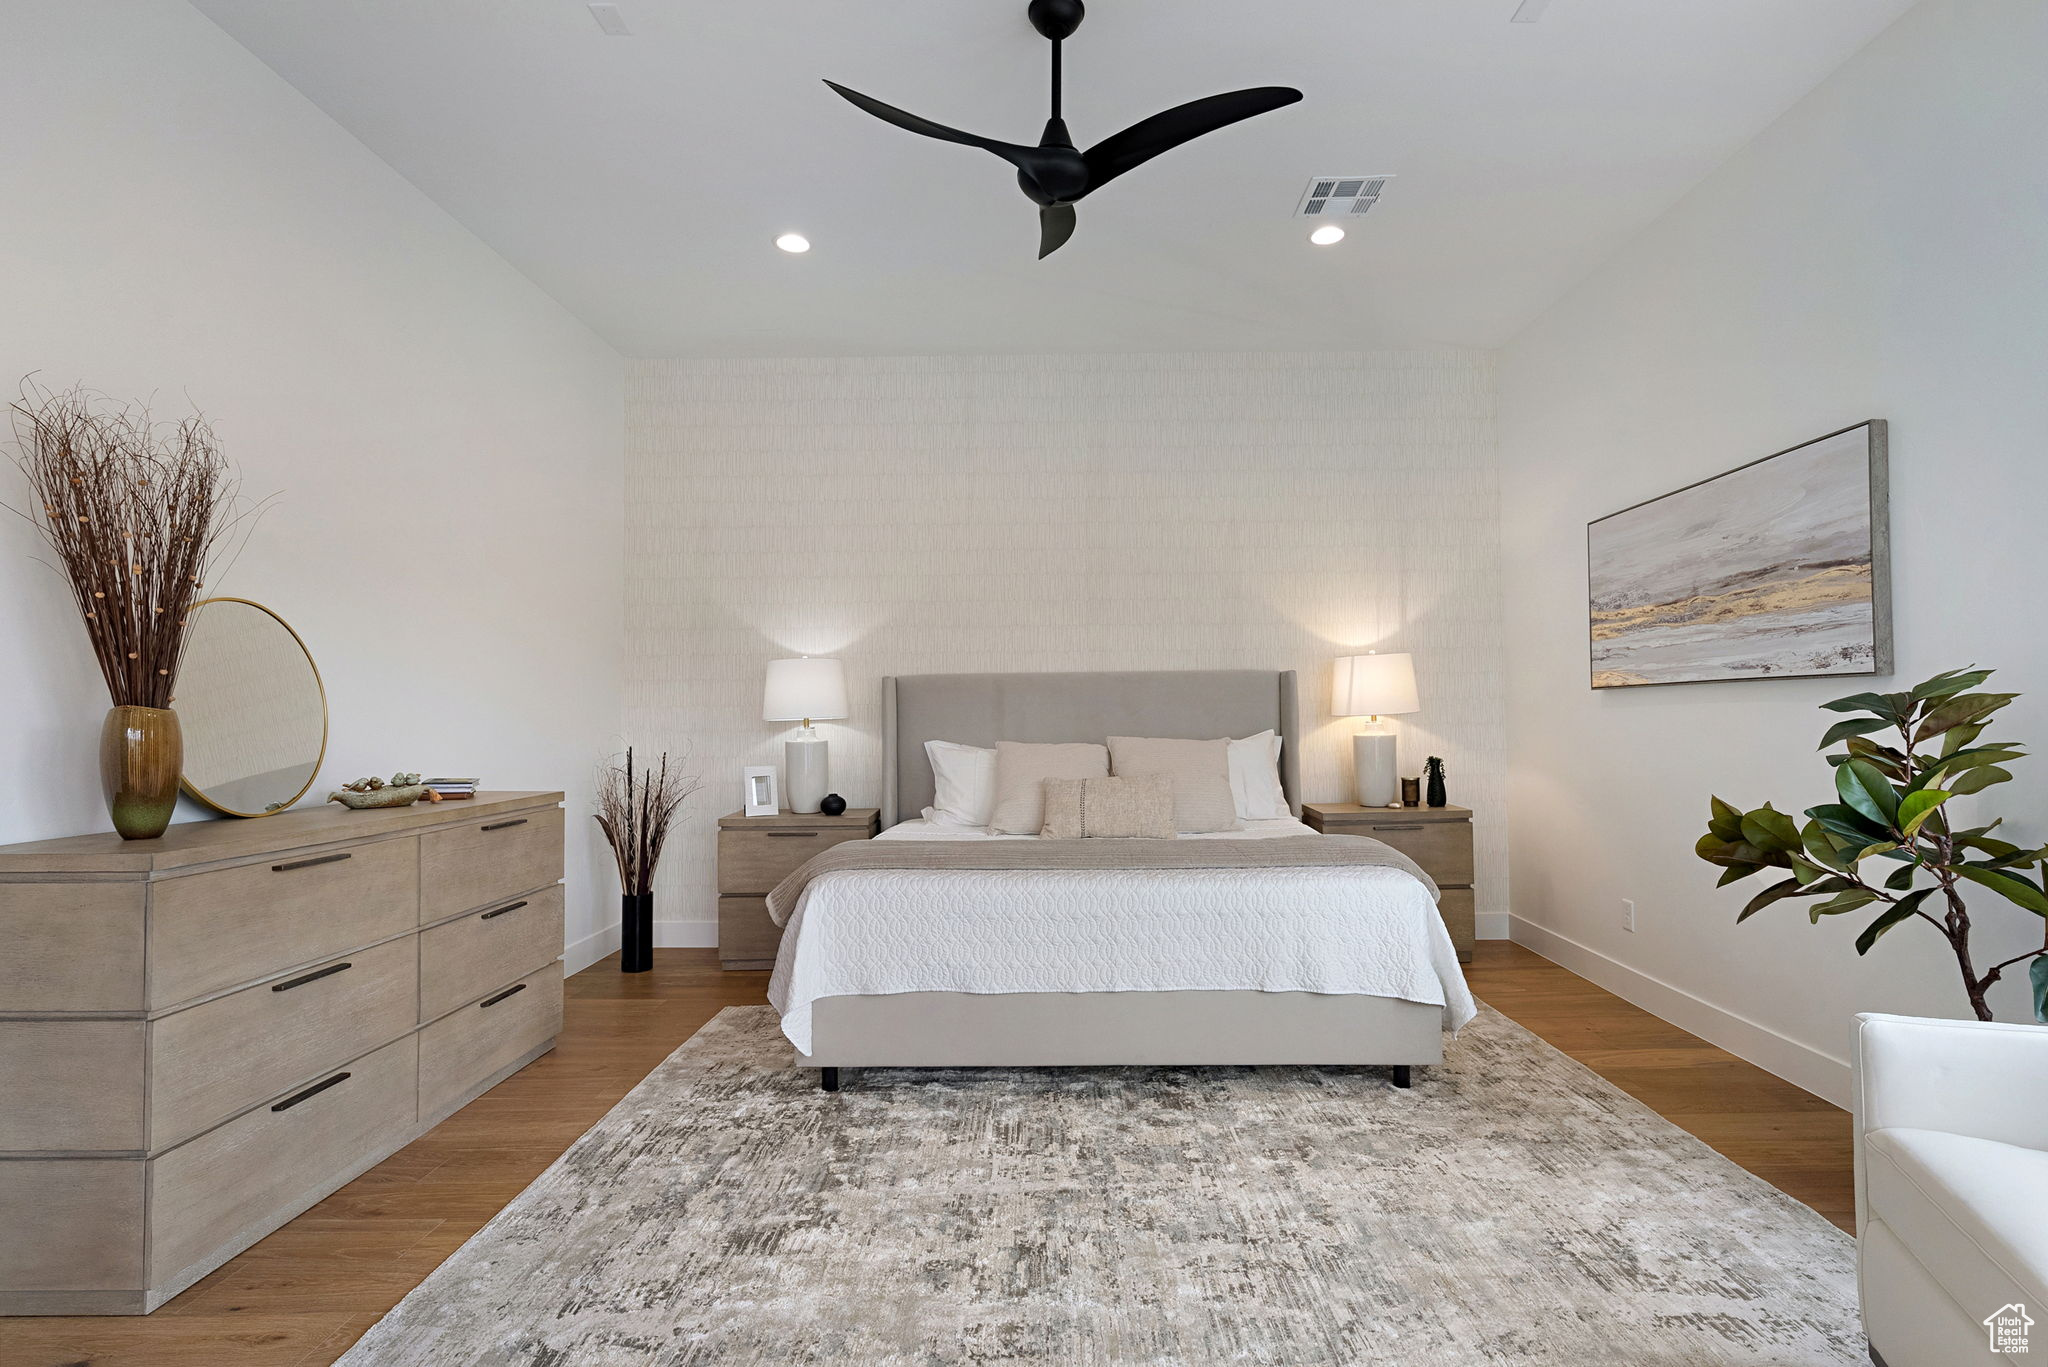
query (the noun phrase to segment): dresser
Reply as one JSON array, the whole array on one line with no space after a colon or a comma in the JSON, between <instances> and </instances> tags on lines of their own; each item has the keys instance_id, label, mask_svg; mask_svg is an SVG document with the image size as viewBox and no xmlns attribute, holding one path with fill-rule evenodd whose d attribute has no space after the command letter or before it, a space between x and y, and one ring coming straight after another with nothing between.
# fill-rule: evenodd
<instances>
[{"instance_id":1,"label":"dresser","mask_svg":"<svg viewBox=\"0 0 2048 1367\"><path fill-rule=\"evenodd\" d=\"M1366 808L1352 803L1304 803L1302 821L1321 833L1360 835L1377 839L1410 857L1437 883L1440 893L1439 908L1461 962L1472 961L1475 938L1475 866L1471 809L1450 805L1443 807Z\"/></svg>"},{"instance_id":2,"label":"dresser","mask_svg":"<svg viewBox=\"0 0 2048 1367\"><path fill-rule=\"evenodd\" d=\"M0 1314L144 1314L551 1048L561 1025L564 826L560 792L499 792L464 801L357 813L329 805L258 820L181 823L156 840L128 842L107 834L0 847Z\"/></svg>"},{"instance_id":3,"label":"dresser","mask_svg":"<svg viewBox=\"0 0 2048 1367\"><path fill-rule=\"evenodd\" d=\"M749 817L737 812L720 819L717 841L719 900L719 953L722 967L729 970L773 968L782 933L767 913L766 896L784 878L821 850L846 841L871 839L879 830L879 808L850 808L838 816L782 812L773 816Z\"/></svg>"}]
</instances>

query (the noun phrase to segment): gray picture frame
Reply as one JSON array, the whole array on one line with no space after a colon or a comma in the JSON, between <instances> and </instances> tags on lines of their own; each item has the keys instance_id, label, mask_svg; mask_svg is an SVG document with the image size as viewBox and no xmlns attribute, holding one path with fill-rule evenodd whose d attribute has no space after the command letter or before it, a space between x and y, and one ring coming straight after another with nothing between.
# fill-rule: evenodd
<instances>
[{"instance_id":1,"label":"gray picture frame","mask_svg":"<svg viewBox=\"0 0 2048 1367\"><path fill-rule=\"evenodd\" d=\"M1835 677L1879 677L1893 673L1894 659L1888 481L1889 464L1888 427L1884 419L1869 419L1822 435L1594 519L1586 525L1588 655L1588 687L1597 692L1688 684ZM1714 673L1705 664L1697 678L1601 678L1623 672L1603 668L1597 632L1602 585L1596 579L1596 529L1738 475L1861 431L1864 435L1869 578L1870 668L1755 670Z\"/></svg>"}]
</instances>

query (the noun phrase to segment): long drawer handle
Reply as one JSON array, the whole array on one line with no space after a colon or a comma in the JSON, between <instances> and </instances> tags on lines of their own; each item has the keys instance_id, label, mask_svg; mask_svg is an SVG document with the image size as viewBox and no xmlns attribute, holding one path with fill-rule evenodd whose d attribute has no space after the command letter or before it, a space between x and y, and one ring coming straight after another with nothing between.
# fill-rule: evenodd
<instances>
[{"instance_id":1,"label":"long drawer handle","mask_svg":"<svg viewBox=\"0 0 2048 1367\"><path fill-rule=\"evenodd\" d=\"M495 995L484 1000L479 1004L480 1008L488 1008L505 1000L526 989L527 983L519 983Z\"/></svg>"},{"instance_id":2,"label":"long drawer handle","mask_svg":"<svg viewBox=\"0 0 2048 1367\"><path fill-rule=\"evenodd\" d=\"M336 853L272 866L274 872L287 872L352 859L352 853Z\"/></svg>"},{"instance_id":3,"label":"long drawer handle","mask_svg":"<svg viewBox=\"0 0 2048 1367\"><path fill-rule=\"evenodd\" d=\"M528 905L527 901L521 900L484 913L478 918L482 920L489 920L516 910Z\"/></svg>"},{"instance_id":4,"label":"long drawer handle","mask_svg":"<svg viewBox=\"0 0 2048 1367\"><path fill-rule=\"evenodd\" d=\"M1370 828L1376 831L1418 831L1426 828L1427 823L1413 823L1411 824L1377 825Z\"/></svg>"},{"instance_id":5,"label":"long drawer handle","mask_svg":"<svg viewBox=\"0 0 2048 1367\"><path fill-rule=\"evenodd\" d=\"M344 1071L314 1084L299 1092L271 1106L271 1112L283 1112L351 1078L351 1073Z\"/></svg>"},{"instance_id":6,"label":"long drawer handle","mask_svg":"<svg viewBox=\"0 0 2048 1367\"><path fill-rule=\"evenodd\" d=\"M351 962L336 963L300 976L271 986L272 992L284 992L339 973L353 967Z\"/></svg>"},{"instance_id":7,"label":"long drawer handle","mask_svg":"<svg viewBox=\"0 0 2048 1367\"><path fill-rule=\"evenodd\" d=\"M773 838L815 838L819 833L815 831L771 831L764 833Z\"/></svg>"},{"instance_id":8,"label":"long drawer handle","mask_svg":"<svg viewBox=\"0 0 2048 1367\"><path fill-rule=\"evenodd\" d=\"M484 832L489 832L527 824L528 819L524 818L510 820L483 825L480 829Z\"/></svg>"}]
</instances>

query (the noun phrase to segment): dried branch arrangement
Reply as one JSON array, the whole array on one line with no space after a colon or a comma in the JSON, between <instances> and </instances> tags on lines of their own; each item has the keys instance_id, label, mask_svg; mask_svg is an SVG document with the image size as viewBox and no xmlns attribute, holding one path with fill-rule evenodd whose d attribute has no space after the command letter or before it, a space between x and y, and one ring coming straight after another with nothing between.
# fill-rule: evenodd
<instances>
[{"instance_id":1,"label":"dried branch arrangement","mask_svg":"<svg viewBox=\"0 0 2048 1367\"><path fill-rule=\"evenodd\" d=\"M672 769L669 756L664 751L656 767L635 765L634 752L629 746L622 761L610 761L600 771L597 784L598 811L595 817L614 853L624 895L635 896L651 894L654 873L674 819L681 806L701 785L699 778Z\"/></svg>"},{"instance_id":2,"label":"dried branch arrangement","mask_svg":"<svg viewBox=\"0 0 2048 1367\"><path fill-rule=\"evenodd\" d=\"M30 503L24 507L0 504L30 522L56 553L56 569L68 581L115 706L169 707L186 643L189 611L245 512L239 511L238 484L205 418L194 415L173 426L155 423L144 405L118 405L89 390L49 391L26 381L12 411L17 463L29 486Z\"/></svg>"}]
</instances>

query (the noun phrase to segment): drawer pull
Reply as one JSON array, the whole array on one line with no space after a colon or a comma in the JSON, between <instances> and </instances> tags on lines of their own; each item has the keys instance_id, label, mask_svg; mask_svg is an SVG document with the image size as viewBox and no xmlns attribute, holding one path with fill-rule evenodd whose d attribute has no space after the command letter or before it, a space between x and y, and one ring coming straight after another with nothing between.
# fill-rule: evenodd
<instances>
[{"instance_id":1,"label":"drawer pull","mask_svg":"<svg viewBox=\"0 0 2048 1367\"><path fill-rule=\"evenodd\" d=\"M489 920L516 910L528 905L527 901L521 900L484 913L480 916L478 920Z\"/></svg>"},{"instance_id":2,"label":"drawer pull","mask_svg":"<svg viewBox=\"0 0 2048 1367\"><path fill-rule=\"evenodd\" d=\"M527 984L522 982L484 1000L479 1004L480 1008L488 1008L505 1000L526 989Z\"/></svg>"},{"instance_id":3,"label":"drawer pull","mask_svg":"<svg viewBox=\"0 0 2048 1367\"><path fill-rule=\"evenodd\" d=\"M340 962L271 986L272 992L284 992L339 973L352 967L352 962Z\"/></svg>"},{"instance_id":4,"label":"drawer pull","mask_svg":"<svg viewBox=\"0 0 2048 1367\"><path fill-rule=\"evenodd\" d=\"M310 1086L270 1107L271 1112L283 1112L349 1079L352 1073L344 1071Z\"/></svg>"},{"instance_id":5,"label":"drawer pull","mask_svg":"<svg viewBox=\"0 0 2048 1367\"><path fill-rule=\"evenodd\" d=\"M1378 825L1370 828L1376 831L1419 831L1426 828L1427 823L1413 823L1414 824Z\"/></svg>"},{"instance_id":6,"label":"drawer pull","mask_svg":"<svg viewBox=\"0 0 2048 1367\"><path fill-rule=\"evenodd\" d=\"M287 872L352 859L352 853L336 853L272 866L274 872Z\"/></svg>"},{"instance_id":7,"label":"drawer pull","mask_svg":"<svg viewBox=\"0 0 2048 1367\"><path fill-rule=\"evenodd\" d=\"M819 833L815 831L770 831L765 834L772 838L815 838Z\"/></svg>"},{"instance_id":8,"label":"drawer pull","mask_svg":"<svg viewBox=\"0 0 2048 1367\"><path fill-rule=\"evenodd\" d=\"M527 824L528 818L519 818L511 820L483 825L480 829L484 832L488 832L515 827Z\"/></svg>"}]
</instances>

